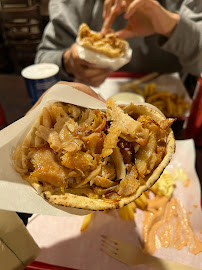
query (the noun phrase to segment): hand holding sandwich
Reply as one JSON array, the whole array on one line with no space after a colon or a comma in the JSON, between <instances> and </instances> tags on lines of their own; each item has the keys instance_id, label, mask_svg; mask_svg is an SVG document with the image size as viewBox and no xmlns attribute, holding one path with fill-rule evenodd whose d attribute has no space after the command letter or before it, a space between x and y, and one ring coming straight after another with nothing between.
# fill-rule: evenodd
<instances>
[{"instance_id":1,"label":"hand holding sandwich","mask_svg":"<svg viewBox=\"0 0 202 270\"><path fill-rule=\"evenodd\" d=\"M90 63L84 60L79 58L77 50L77 46L75 42L71 47L70 49L66 50L64 54L63 55L63 65L65 70L68 74L72 74L76 79L82 83L93 86L98 86L108 77L111 72L109 69L97 68L95 64Z\"/></svg>"},{"instance_id":2,"label":"hand holding sandwich","mask_svg":"<svg viewBox=\"0 0 202 270\"><path fill-rule=\"evenodd\" d=\"M59 84L65 84L74 88L91 96L98 99L99 100L103 102L106 102L103 98L94 91L88 86L80 83L72 82L60 81ZM43 98L47 93L50 89L50 88L44 92L38 100L26 114L26 115L36 107L40 104Z\"/></svg>"},{"instance_id":3,"label":"hand holding sandwich","mask_svg":"<svg viewBox=\"0 0 202 270\"><path fill-rule=\"evenodd\" d=\"M125 11L124 17L128 22L125 28L117 32L117 36L124 39L136 36L148 36L154 34L160 34L169 37L172 33L180 18L177 13L173 13L167 10L160 5L158 1L152 0L105 0L104 8L103 12L103 16L105 20L102 29L102 33L104 34L110 31L111 26L116 17Z\"/></svg>"}]
</instances>

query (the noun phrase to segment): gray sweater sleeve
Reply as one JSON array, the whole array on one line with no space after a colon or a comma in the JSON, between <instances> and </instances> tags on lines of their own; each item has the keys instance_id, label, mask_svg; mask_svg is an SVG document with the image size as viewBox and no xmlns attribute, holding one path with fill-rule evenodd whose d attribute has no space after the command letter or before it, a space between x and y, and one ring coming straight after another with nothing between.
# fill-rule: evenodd
<instances>
[{"instance_id":1,"label":"gray sweater sleeve","mask_svg":"<svg viewBox=\"0 0 202 270\"><path fill-rule=\"evenodd\" d=\"M49 15L50 19L44 31L43 36L41 42L38 47L37 53L35 59L35 63L39 63L43 62L50 63L54 63L58 65L60 69L60 78L64 80L71 80L71 78L64 70L62 66L62 56L65 51L74 43L78 32L78 28L83 21L90 23L91 10L93 9L94 5L94 0L65 0L61 1L55 0L51 0L49 3ZM88 12L84 11L88 8Z\"/></svg>"},{"instance_id":2,"label":"gray sweater sleeve","mask_svg":"<svg viewBox=\"0 0 202 270\"><path fill-rule=\"evenodd\" d=\"M158 44L154 51L155 57L149 53L142 61L141 55L135 55L135 61L130 62L127 68L128 71L147 71L146 67L142 64L145 62L150 64L151 68L155 69L157 63L153 60L163 54L163 59L159 62L158 70L162 70L162 62L167 68L170 65L175 68L177 62L182 67L182 71L198 76L202 70L202 0L163 0L163 6L173 12L178 12L180 15L180 20L174 31L169 39L161 37L162 42ZM60 78L64 80L70 80L72 79L64 70L62 66L62 54L75 42L80 24L83 22L87 23L92 30L99 31L103 21L102 16L103 4L104 0L50 0L49 5L49 11L50 21L45 29L42 40L38 48L35 60L36 63L45 62L49 62L57 64L60 69ZM134 38L129 42L134 51L139 52L138 43L138 38ZM123 28L123 20L115 24L117 29ZM176 57L177 61L170 61L171 56ZM152 51L152 45L148 43L148 45Z\"/></svg>"},{"instance_id":3,"label":"gray sweater sleeve","mask_svg":"<svg viewBox=\"0 0 202 270\"><path fill-rule=\"evenodd\" d=\"M168 52L177 56L178 60L182 67L182 72L187 72L193 75L199 76L202 71L202 0L184 0L179 11L180 19L178 24L173 32L171 36L161 47L164 50Z\"/></svg>"}]
</instances>

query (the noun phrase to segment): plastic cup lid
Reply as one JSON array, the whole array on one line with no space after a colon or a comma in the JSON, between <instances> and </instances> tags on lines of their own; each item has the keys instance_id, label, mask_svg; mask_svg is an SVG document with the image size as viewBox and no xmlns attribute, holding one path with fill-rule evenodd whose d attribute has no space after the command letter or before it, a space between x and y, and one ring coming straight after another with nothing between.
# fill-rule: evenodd
<instances>
[{"instance_id":1,"label":"plastic cup lid","mask_svg":"<svg viewBox=\"0 0 202 270\"><path fill-rule=\"evenodd\" d=\"M34 64L24 68L21 73L22 76L27 79L43 79L51 77L57 74L59 70L59 68L56 64L48 63L41 63L39 64Z\"/></svg>"}]
</instances>

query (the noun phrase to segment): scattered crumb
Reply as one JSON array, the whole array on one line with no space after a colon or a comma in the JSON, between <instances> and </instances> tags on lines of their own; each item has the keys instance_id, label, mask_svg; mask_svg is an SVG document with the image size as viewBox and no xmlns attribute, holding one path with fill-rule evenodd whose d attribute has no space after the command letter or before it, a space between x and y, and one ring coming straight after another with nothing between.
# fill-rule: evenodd
<instances>
[{"instance_id":1,"label":"scattered crumb","mask_svg":"<svg viewBox=\"0 0 202 270\"><path fill-rule=\"evenodd\" d=\"M184 184L184 187L189 187L190 183L190 178L188 178Z\"/></svg>"}]
</instances>

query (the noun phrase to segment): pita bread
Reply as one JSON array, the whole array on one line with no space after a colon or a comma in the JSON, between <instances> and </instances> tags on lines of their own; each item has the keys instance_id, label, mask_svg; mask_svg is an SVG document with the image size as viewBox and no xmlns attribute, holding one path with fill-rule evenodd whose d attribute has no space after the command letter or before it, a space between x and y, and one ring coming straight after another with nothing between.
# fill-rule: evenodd
<instances>
[{"instance_id":1,"label":"pita bread","mask_svg":"<svg viewBox=\"0 0 202 270\"><path fill-rule=\"evenodd\" d=\"M25 138L22 146L18 147L13 158L15 168L37 191L43 198L52 204L69 207L92 210L104 210L120 208L136 199L156 182L170 161L175 149L175 139L170 126L174 120L166 118L156 110L144 104L138 105L133 104L120 106L116 105L112 100L108 98L106 112L78 107L74 105L59 103L55 103L45 108ZM162 146L165 151L162 152L161 159L157 162L157 153ZM123 154L126 150L131 161L125 163ZM142 164L146 167L146 174L143 173ZM132 150L128 150L132 146Z\"/></svg>"}]
</instances>

